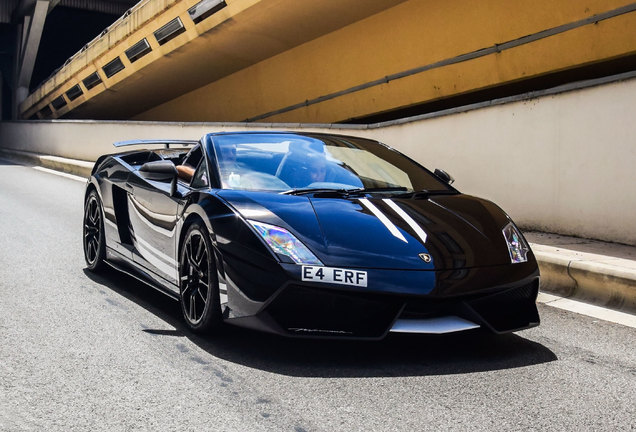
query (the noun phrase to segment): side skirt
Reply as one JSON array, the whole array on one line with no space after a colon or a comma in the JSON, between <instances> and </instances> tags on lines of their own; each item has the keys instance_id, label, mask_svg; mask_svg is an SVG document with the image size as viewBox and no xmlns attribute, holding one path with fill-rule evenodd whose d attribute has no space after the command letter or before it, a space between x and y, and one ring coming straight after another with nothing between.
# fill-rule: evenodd
<instances>
[{"instance_id":1,"label":"side skirt","mask_svg":"<svg viewBox=\"0 0 636 432\"><path fill-rule=\"evenodd\" d=\"M118 271L126 274L176 300L180 300L180 292L178 287L166 281L162 281L158 277L154 276L141 266L108 247L107 248L107 258L105 262L111 267Z\"/></svg>"}]
</instances>

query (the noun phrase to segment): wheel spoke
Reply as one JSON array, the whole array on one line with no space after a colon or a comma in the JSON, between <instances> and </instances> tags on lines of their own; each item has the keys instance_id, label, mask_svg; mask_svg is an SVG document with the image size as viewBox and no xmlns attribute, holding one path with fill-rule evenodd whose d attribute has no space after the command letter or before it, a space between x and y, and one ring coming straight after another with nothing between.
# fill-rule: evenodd
<instances>
[{"instance_id":1,"label":"wheel spoke","mask_svg":"<svg viewBox=\"0 0 636 432\"><path fill-rule=\"evenodd\" d=\"M193 292L193 294L189 296L190 298L190 319L194 321L195 319L196 321L196 297Z\"/></svg>"},{"instance_id":2,"label":"wheel spoke","mask_svg":"<svg viewBox=\"0 0 636 432\"><path fill-rule=\"evenodd\" d=\"M202 262L201 260L205 248L204 247L204 241L203 239L199 237L197 251L195 257L195 261L198 265L200 267Z\"/></svg>"},{"instance_id":3,"label":"wheel spoke","mask_svg":"<svg viewBox=\"0 0 636 432\"><path fill-rule=\"evenodd\" d=\"M199 261L200 265L200 270L205 273L206 273L207 263L208 253L207 255L207 250L204 249L204 250L202 253Z\"/></svg>"},{"instance_id":4,"label":"wheel spoke","mask_svg":"<svg viewBox=\"0 0 636 432\"><path fill-rule=\"evenodd\" d=\"M89 219L93 226L96 225L96 215L95 215L97 207L95 201L96 200L91 200L88 211L89 215Z\"/></svg>"},{"instance_id":5,"label":"wheel spoke","mask_svg":"<svg viewBox=\"0 0 636 432\"><path fill-rule=\"evenodd\" d=\"M187 245L186 252L186 257L188 262L192 269L195 269L199 267L193 258L192 251L192 241L189 241Z\"/></svg>"},{"instance_id":6,"label":"wheel spoke","mask_svg":"<svg viewBox=\"0 0 636 432\"><path fill-rule=\"evenodd\" d=\"M95 259L97 252L97 247L96 242L94 239L89 242L89 258L91 262Z\"/></svg>"},{"instance_id":7,"label":"wheel spoke","mask_svg":"<svg viewBox=\"0 0 636 432\"><path fill-rule=\"evenodd\" d=\"M85 231L85 235L87 236L89 235L96 236L99 234L99 230L97 228L93 227L86 227Z\"/></svg>"},{"instance_id":8,"label":"wheel spoke","mask_svg":"<svg viewBox=\"0 0 636 432\"><path fill-rule=\"evenodd\" d=\"M193 288L193 284L192 284L190 279L186 282L185 283L182 292L182 294L185 298Z\"/></svg>"}]
</instances>

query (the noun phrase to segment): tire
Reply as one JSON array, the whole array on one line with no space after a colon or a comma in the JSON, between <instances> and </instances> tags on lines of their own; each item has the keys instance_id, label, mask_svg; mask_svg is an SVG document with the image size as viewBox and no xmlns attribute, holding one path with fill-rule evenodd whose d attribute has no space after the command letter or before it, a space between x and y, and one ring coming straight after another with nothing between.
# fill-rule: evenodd
<instances>
[{"instance_id":1,"label":"tire","mask_svg":"<svg viewBox=\"0 0 636 432\"><path fill-rule=\"evenodd\" d=\"M83 245L85 261L89 270L96 272L103 270L105 266L105 252L106 248L105 241L103 213L101 201L96 191L93 188L86 198L84 209L83 232Z\"/></svg>"},{"instance_id":2,"label":"tire","mask_svg":"<svg viewBox=\"0 0 636 432\"><path fill-rule=\"evenodd\" d=\"M217 330L221 327L222 321L217 274L213 251L208 231L201 223L194 223L189 228L185 236L181 250L179 267L180 300L183 317L190 330L200 333L209 333Z\"/></svg>"}]
</instances>

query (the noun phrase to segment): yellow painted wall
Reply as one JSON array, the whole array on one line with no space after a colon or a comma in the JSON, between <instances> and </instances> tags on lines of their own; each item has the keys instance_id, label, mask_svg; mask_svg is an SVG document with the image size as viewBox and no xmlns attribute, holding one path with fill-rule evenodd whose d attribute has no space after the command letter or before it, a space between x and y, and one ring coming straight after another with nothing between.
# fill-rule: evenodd
<instances>
[{"instance_id":1,"label":"yellow painted wall","mask_svg":"<svg viewBox=\"0 0 636 432\"><path fill-rule=\"evenodd\" d=\"M485 0L477 2L470 0L439 1L435 0L411 0L270 58L138 115L135 119L148 120L204 121L239 121L381 78L387 75L426 65L590 17L632 3L627 0L542 0L527 1ZM600 61L636 54L636 11L575 29L514 48L469 61L442 67L278 115L267 117L261 121L294 122L335 122L434 100Z\"/></svg>"}]
</instances>

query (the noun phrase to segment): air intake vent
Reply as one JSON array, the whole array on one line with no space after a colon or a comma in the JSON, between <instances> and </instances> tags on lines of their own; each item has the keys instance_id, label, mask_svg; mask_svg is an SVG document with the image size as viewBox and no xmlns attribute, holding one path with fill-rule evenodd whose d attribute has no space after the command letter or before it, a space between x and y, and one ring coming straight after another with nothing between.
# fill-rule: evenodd
<instances>
[{"instance_id":1,"label":"air intake vent","mask_svg":"<svg viewBox=\"0 0 636 432\"><path fill-rule=\"evenodd\" d=\"M101 78L97 72L94 72L94 73L88 76L87 78L83 79L83 83L85 87L89 90L91 89L102 82Z\"/></svg>"},{"instance_id":2,"label":"air intake vent","mask_svg":"<svg viewBox=\"0 0 636 432\"><path fill-rule=\"evenodd\" d=\"M203 20L225 7L228 5L224 0L202 0L194 6L188 10L190 16L194 23L198 23Z\"/></svg>"},{"instance_id":3,"label":"air intake vent","mask_svg":"<svg viewBox=\"0 0 636 432\"><path fill-rule=\"evenodd\" d=\"M107 64L102 68L107 77L109 78L124 69L124 65L119 57L117 57Z\"/></svg>"},{"instance_id":4,"label":"air intake vent","mask_svg":"<svg viewBox=\"0 0 636 432\"><path fill-rule=\"evenodd\" d=\"M126 55L131 62L134 62L148 53L152 51L152 50L147 40L145 38L133 45L132 47L125 51Z\"/></svg>"},{"instance_id":5,"label":"air intake vent","mask_svg":"<svg viewBox=\"0 0 636 432\"><path fill-rule=\"evenodd\" d=\"M76 99L83 94L81 87L77 84L69 89L66 93L66 95L70 101L72 101Z\"/></svg>"},{"instance_id":6,"label":"air intake vent","mask_svg":"<svg viewBox=\"0 0 636 432\"><path fill-rule=\"evenodd\" d=\"M42 118L48 118L52 116L52 111L49 105L47 105L39 111Z\"/></svg>"},{"instance_id":7,"label":"air intake vent","mask_svg":"<svg viewBox=\"0 0 636 432\"><path fill-rule=\"evenodd\" d=\"M186 32L182 22L179 17L177 17L153 33L159 44L162 45L184 32Z\"/></svg>"},{"instance_id":8,"label":"air intake vent","mask_svg":"<svg viewBox=\"0 0 636 432\"><path fill-rule=\"evenodd\" d=\"M58 110L63 107L67 105L66 99L65 99L63 95L61 95L55 99L51 102L51 104L55 110Z\"/></svg>"}]
</instances>

